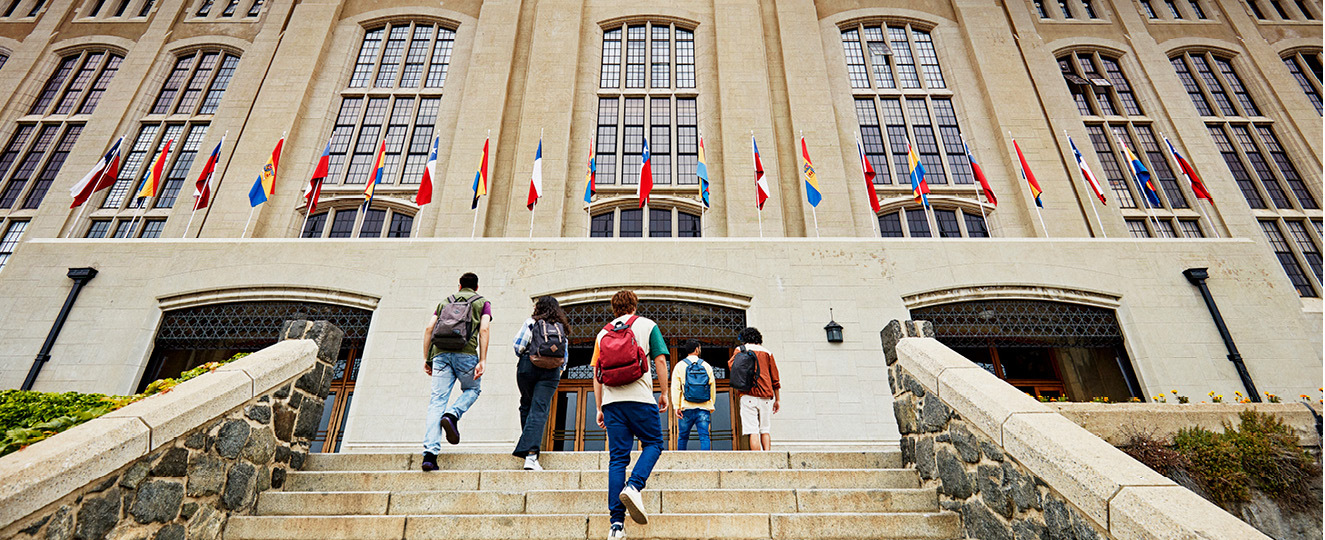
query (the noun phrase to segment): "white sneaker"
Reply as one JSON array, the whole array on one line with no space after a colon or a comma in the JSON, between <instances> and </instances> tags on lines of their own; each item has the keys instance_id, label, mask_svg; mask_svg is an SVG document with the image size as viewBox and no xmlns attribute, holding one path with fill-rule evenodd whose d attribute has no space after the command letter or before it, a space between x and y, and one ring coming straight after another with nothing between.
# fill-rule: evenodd
<instances>
[{"instance_id":1,"label":"white sneaker","mask_svg":"<svg viewBox=\"0 0 1325 540\"><path fill-rule=\"evenodd\" d=\"M540 471L544 470L539 462L537 454L530 454L525 457L524 466L523 465L524 470L535 471Z\"/></svg>"},{"instance_id":2,"label":"white sneaker","mask_svg":"<svg viewBox=\"0 0 1325 540\"><path fill-rule=\"evenodd\" d=\"M643 509L642 497L639 491L632 486L627 486L620 492L619 499L625 505L633 521L639 524L648 524L648 518Z\"/></svg>"},{"instance_id":3,"label":"white sneaker","mask_svg":"<svg viewBox=\"0 0 1325 540\"><path fill-rule=\"evenodd\" d=\"M619 522L616 523L612 523L607 540L617 540L626 538L626 534L624 531L624 524Z\"/></svg>"}]
</instances>

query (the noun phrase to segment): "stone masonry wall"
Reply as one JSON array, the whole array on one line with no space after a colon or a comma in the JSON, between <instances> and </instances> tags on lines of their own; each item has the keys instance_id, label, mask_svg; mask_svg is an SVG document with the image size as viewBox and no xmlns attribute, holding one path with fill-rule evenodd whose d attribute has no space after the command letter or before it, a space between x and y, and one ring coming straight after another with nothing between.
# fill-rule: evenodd
<instances>
[{"instance_id":1,"label":"stone masonry wall","mask_svg":"<svg viewBox=\"0 0 1325 540\"><path fill-rule=\"evenodd\" d=\"M930 393L897 363L895 345L902 337L934 337L932 325L927 322L893 321L883 330L884 348L889 370L889 383L894 396L894 411L901 434L901 451L904 462L918 471L923 487L936 486L942 508L961 513L965 537L983 540L1095 540L1112 538L1037 477L1005 453L995 442L971 427L936 395Z\"/></svg>"},{"instance_id":2,"label":"stone masonry wall","mask_svg":"<svg viewBox=\"0 0 1325 540\"><path fill-rule=\"evenodd\" d=\"M228 516L252 513L258 492L283 486L287 469L300 470L319 426L343 332L329 322L287 321L281 331L281 339L313 339L318 346L318 360L309 371L188 432L128 465L72 493L31 516L0 530L0 538L58 540L218 540Z\"/></svg>"}]
</instances>

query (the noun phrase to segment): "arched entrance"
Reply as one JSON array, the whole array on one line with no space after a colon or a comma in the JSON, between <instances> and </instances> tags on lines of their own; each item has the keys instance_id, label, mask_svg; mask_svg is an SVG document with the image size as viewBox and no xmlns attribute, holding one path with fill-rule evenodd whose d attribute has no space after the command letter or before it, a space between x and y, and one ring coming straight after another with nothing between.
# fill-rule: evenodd
<instances>
[{"instance_id":1,"label":"arched entrance","mask_svg":"<svg viewBox=\"0 0 1325 540\"><path fill-rule=\"evenodd\" d=\"M713 367L717 385L717 395L710 430L713 450L730 450L740 447L738 410L732 408L733 396L727 381L727 365L735 344L735 336L747 323L744 309L685 301L641 300L636 313L657 322L673 353L669 355L669 372L677 361L675 347L683 339L697 339L701 344L701 357ZM608 302L590 302L564 306L572 324L570 360L553 403L543 448L549 451L593 451L606 449L606 434L596 424L596 410L590 363L595 336L604 325L613 319ZM676 449L676 419L668 414L660 414L660 420L667 436L669 449ZM698 448L697 434L692 431L690 448ZM655 380L655 396L659 389Z\"/></svg>"},{"instance_id":2,"label":"arched entrance","mask_svg":"<svg viewBox=\"0 0 1325 540\"><path fill-rule=\"evenodd\" d=\"M337 452L353 395L372 312L366 309L317 302L264 300L221 303L187 307L166 311L156 337L152 354L138 386L140 392L154 380L177 376L184 371L211 361L225 360L237 353L255 351L276 343L279 330L284 321L300 319L330 321L345 332L318 433L309 450L315 452Z\"/></svg>"},{"instance_id":3,"label":"arched entrance","mask_svg":"<svg viewBox=\"0 0 1325 540\"><path fill-rule=\"evenodd\" d=\"M1112 401L1123 401L1143 395L1125 349L1123 337L1114 310L1102 307L1045 300L998 299L948 303L912 309L912 319L932 322L938 340L1018 388L1034 396L1052 399L1064 396L1073 401L1089 401L1098 397L1107 397Z\"/></svg>"}]
</instances>

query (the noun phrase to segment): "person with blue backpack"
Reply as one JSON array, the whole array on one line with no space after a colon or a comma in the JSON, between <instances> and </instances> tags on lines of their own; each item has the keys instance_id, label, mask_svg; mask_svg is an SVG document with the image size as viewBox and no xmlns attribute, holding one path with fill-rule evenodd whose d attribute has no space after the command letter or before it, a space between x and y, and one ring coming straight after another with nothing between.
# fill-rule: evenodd
<instances>
[{"instance_id":1,"label":"person with blue backpack","mask_svg":"<svg viewBox=\"0 0 1325 540\"><path fill-rule=\"evenodd\" d=\"M671 375L671 400L674 405L674 413L678 420L678 429L677 450L686 450L691 429L696 427L701 451L711 450L711 442L709 429L714 399L716 392L716 382L711 366L700 357L700 343L693 339L687 339L678 344L677 355L685 355L684 359L676 364Z\"/></svg>"}]
</instances>

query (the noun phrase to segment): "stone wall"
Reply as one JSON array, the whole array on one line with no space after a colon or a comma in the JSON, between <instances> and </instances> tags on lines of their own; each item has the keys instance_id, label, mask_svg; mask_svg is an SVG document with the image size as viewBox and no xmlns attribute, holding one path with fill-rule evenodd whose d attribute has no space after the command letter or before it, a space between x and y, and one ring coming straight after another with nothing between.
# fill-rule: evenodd
<instances>
[{"instance_id":1,"label":"stone wall","mask_svg":"<svg viewBox=\"0 0 1325 540\"><path fill-rule=\"evenodd\" d=\"M129 414L145 423L165 410L174 421L196 420L177 436L152 442L153 428L147 437L150 450L117 469L71 491L36 512L15 521L8 510L0 515L0 538L59 540L74 538L82 540L122 539L147 540L219 539L228 516L252 513L258 492L283 486L287 469L300 470L318 428L343 332L327 322L288 321L280 333L284 341L175 388L170 393L152 397L115 412L121 416L98 419L78 427L93 435ZM26 467L8 458L41 458L35 453L57 454L81 434L65 440L66 432L0 461L0 479L8 481L13 474L31 478L44 470L63 479L79 468L98 466L104 459L84 459L71 452L61 463ZM211 391L228 374L244 374L253 397L217 416L196 417L193 413L218 395L200 395L201 391ZM27 505L51 494L39 485L25 492L1 491L0 506L22 497ZM272 381L272 368L284 364L300 366L293 376ZM189 403L185 408L173 408L171 401Z\"/></svg>"},{"instance_id":2,"label":"stone wall","mask_svg":"<svg viewBox=\"0 0 1325 540\"><path fill-rule=\"evenodd\" d=\"M941 507L961 514L966 537L984 540L1083 540L1141 538L1253 539L1266 537L1214 505L1141 464L937 342L929 322L893 321L881 332L905 464L916 468L924 487L937 487Z\"/></svg>"}]
</instances>

